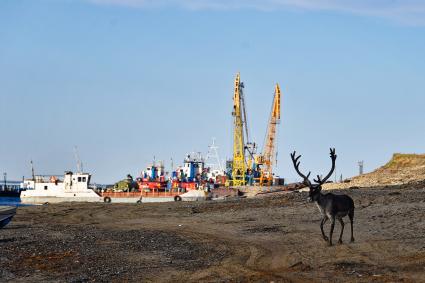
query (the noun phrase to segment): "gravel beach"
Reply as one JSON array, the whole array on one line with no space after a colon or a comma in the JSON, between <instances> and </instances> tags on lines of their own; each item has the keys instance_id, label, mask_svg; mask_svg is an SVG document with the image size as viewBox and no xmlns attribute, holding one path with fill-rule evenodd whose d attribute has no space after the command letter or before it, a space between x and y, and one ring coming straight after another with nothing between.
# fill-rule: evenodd
<instances>
[{"instance_id":1,"label":"gravel beach","mask_svg":"<svg viewBox=\"0 0 425 283\"><path fill-rule=\"evenodd\" d=\"M197 282L255 281L266 282L425 282L425 187L421 184L367 189L356 189L332 192L349 194L356 202L354 231L355 243L349 244L350 225L346 225L343 244L328 247L321 237L319 212L314 204L306 202L307 193L273 193L254 198L203 202L183 202L140 204L104 204L72 203L38 206L20 207L12 223L0 231L0 282L165 282L174 281ZM334 235L334 243L338 237L340 227L337 223ZM330 231L327 224L324 231Z\"/></svg>"}]
</instances>

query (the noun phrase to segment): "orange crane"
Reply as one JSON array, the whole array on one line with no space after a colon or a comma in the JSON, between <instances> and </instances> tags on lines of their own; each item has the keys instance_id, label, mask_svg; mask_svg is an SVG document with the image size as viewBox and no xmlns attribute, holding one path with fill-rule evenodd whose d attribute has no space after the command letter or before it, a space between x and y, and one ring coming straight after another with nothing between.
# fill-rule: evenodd
<instances>
[{"instance_id":1,"label":"orange crane","mask_svg":"<svg viewBox=\"0 0 425 283\"><path fill-rule=\"evenodd\" d=\"M272 107L267 130L263 146L262 154L256 156L256 162L260 169L260 178L259 183L261 186L268 185L268 186L272 185L273 179L273 167L277 162L276 138L277 126L280 122L281 106L281 93L280 89L279 84L276 84Z\"/></svg>"}]
</instances>

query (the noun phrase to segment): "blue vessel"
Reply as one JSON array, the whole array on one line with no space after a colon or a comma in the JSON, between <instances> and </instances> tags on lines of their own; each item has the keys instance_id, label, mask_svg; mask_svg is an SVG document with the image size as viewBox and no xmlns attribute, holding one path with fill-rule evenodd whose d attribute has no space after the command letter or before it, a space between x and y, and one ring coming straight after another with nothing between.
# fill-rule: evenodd
<instances>
[{"instance_id":1,"label":"blue vessel","mask_svg":"<svg viewBox=\"0 0 425 283\"><path fill-rule=\"evenodd\" d=\"M2 228L8 224L16 213L16 207L6 206L0 206L0 228Z\"/></svg>"},{"instance_id":2,"label":"blue vessel","mask_svg":"<svg viewBox=\"0 0 425 283\"><path fill-rule=\"evenodd\" d=\"M7 182L6 177L4 178L4 182L1 184L0 185L0 197L19 197L22 188L21 187L21 183L23 182L15 181L8 181ZM6 176L5 174L3 175Z\"/></svg>"}]
</instances>

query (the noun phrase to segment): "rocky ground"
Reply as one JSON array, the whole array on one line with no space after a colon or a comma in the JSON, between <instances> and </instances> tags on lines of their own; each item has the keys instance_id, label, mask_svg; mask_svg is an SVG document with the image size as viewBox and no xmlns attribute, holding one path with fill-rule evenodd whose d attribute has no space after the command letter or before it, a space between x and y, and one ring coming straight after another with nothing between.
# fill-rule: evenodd
<instances>
[{"instance_id":1,"label":"rocky ground","mask_svg":"<svg viewBox=\"0 0 425 283\"><path fill-rule=\"evenodd\" d=\"M354 233L355 243L348 243L350 230L347 224L343 244L328 247L321 237L319 224L320 218L316 205L306 202L307 193L273 193L254 198L190 203L186 202L147 204L82 204L75 203L41 206L21 207L12 223L0 231L0 281L21 282L119 282L180 281L245 282L249 281L276 282L425 282L425 183L411 185L366 189L352 189L334 193L346 193L354 199L356 207ZM336 244L340 229L338 224L333 238Z\"/></svg>"}]
</instances>

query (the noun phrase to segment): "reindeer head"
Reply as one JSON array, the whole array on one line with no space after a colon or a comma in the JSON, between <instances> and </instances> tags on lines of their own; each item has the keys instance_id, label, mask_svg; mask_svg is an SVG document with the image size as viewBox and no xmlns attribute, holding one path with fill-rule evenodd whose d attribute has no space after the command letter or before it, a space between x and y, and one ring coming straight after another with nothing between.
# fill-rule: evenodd
<instances>
[{"instance_id":1,"label":"reindeer head","mask_svg":"<svg viewBox=\"0 0 425 283\"><path fill-rule=\"evenodd\" d=\"M335 153L335 149L330 148L330 155L332 162L332 167L330 171L326 176L326 177L322 179L318 174L317 178L312 180L316 183L312 184L309 179L311 172L308 173L307 176L300 172L299 169L300 161L301 155L300 155L296 157L296 151L295 151L291 154L291 158L293 162L294 167L296 171L303 179L303 184L309 187L309 200L312 201L316 201L319 197L321 189L322 191L322 186L331 176L335 168L335 163L337 156Z\"/></svg>"}]
</instances>

